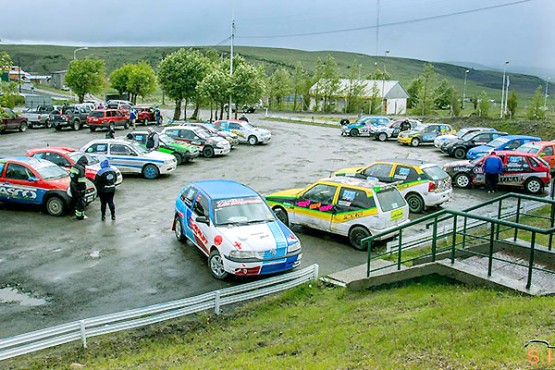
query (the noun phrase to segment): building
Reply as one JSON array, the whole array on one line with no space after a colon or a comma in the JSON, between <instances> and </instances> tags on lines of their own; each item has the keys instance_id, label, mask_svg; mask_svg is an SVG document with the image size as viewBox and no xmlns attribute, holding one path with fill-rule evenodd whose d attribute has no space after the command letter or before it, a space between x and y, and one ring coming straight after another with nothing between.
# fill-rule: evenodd
<instances>
[{"instance_id":1,"label":"building","mask_svg":"<svg viewBox=\"0 0 555 370\"><path fill-rule=\"evenodd\" d=\"M61 70L63 71L58 71L52 72L52 77L50 81L51 86L52 86L58 89L63 89L65 85L65 76L67 72L67 70Z\"/></svg>"},{"instance_id":2,"label":"building","mask_svg":"<svg viewBox=\"0 0 555 370\"><path fill-rule=\"evenodd\" d=\"M400 85L399 81L385 80L358 80L340 79L339 87L333 97L333 103L337 112L344 112L348 103L347 92L351 84L364 85L363 91L361 95L361 99L369 101L376 90L379 97L383 102L384 109L382 110L387 114L395 115L398 114L406 114L408 94L404 88ZM310 109L314 110L316 106L316 93L319 89L319 81L310 88ZM318 98L322 101L322 97Z\"/></svg>"}]
</instances>

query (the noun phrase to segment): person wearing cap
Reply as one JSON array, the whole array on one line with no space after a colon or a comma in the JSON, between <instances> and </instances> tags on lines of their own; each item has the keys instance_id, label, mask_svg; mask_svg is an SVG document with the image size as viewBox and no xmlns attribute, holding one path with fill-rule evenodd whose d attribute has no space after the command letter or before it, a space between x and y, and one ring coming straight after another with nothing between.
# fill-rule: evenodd
<instances>
[{"instance_id":1,"label":"person wearing cap","mask_svg":"<svg viewBox=\"0 0 555 370\"><path fill-rule=\"evenodd\" d=\"M502 160L498 156L494 150L484 161L483 168L485 175L485 183L486 189L489 193L493 193L497 190L497 186L499 175L503 172L504 168Z\"/></svg>"},{"instance_id":2,"label":"person wearing cap","mask_svg":"<svg viewBox=\"0 0 555 370\"><path fill-rule=\"evenodd\" d=\"M101 221L106 221L106 211L108 205L111 214L111 218L114 222L116 219L114 199L116 184L117 174L114 168L110 164L107 158L100 163L101 168L95 176L94 182L101 202Z\"/></svg>"},{"instance_id":3,"label":"person wearing cap","mask_svg":"<svg viewBox=\"0 0 555 370\"><path fill-rule=\"evenodd\" d=\"M88 158L83 154L73 166L70 170L70 190L73 201L76 219L81 220L88 218L84 213L86 204L85 199L86 189L87 187L85 173L85 168L88 164Z\"/></svg>"}]
</instances>

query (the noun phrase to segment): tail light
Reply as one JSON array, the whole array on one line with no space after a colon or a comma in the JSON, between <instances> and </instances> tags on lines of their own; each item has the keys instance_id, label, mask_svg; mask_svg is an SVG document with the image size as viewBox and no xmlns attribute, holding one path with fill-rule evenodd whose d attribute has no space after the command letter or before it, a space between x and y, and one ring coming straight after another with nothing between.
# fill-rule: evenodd
<instances>
[{"instance_id":1,"label":"tail light","mask_svg":"<svg viewBox=\"0 0 555 370\"><path fill-rule=\"evenodd\" d=\"M42 119L41 118L41 115L38 115L38 120Z\"/></svg>"},{"instance_id":2,"label":"tail light","mask_svg":"<svg viewBox=\"0 0 555 370\"><path fill-rule=\"evenodd\" d=\"M429 182L428 188L428 192L431 192L436 191L437 187L437 184L436 183L431 181L432 182Z\"/></svg>"},{"instance_id":3,"label":"tail light","mask_svg":"<svg viewBox=\"0 0 555 370\"><path fill-rule=\"evenodd\" d=\"M65 115L67 116L63 116L64 120L67 122L69 122L69 116Z\"/></svg>"}]
</instances>

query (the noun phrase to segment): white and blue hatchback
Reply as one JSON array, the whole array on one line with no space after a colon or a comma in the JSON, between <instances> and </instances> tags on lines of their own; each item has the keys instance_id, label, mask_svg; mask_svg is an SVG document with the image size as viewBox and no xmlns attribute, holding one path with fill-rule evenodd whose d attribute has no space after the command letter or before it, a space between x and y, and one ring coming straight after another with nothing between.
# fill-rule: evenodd
<instances>
[{"instance_id":1,"label":"white and blue hatchback","mask_svg":"<svg viewBox=\"0 0 555 370\"><path fill-rule=\"evenodd\" d=\"M295 234L277 218L262 196L247 186L231 180L205 180L191 183L180 192L177 199L173 227L177 239L181 241L188 239L208 257L208 265L213 276L218 279L224 279L230 275L246 276L270 274L290 270L299 265L302 257L301 243Z\"/></svg>"}]
</instances>

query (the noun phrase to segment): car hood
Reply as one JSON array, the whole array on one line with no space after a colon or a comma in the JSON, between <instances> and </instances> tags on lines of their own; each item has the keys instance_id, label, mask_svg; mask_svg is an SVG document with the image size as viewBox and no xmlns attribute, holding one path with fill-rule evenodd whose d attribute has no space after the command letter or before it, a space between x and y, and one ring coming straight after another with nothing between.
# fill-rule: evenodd
<instances>
[{"instance_id":1,"label":"car hood","mask_svg":"<svg viewBox=\"0 0 555 370\"><path fill-rule=\"evenodd\" d=\"M272 133L267 129L261 128L256 128L252 131L255 132L262 134L268 134Z\"/></svg>"},{"instance_id":2,"label":"car hood","mask_svg":"<svg viewBox=\"0 0 555 370\"><path fill-rule=\"evenodd\" d=\"M254 251L263 251L274 250L280 248L286 248L288 244L288 240L291 236L285 234L275 220L270 222L260 223L247 225L223 226L218 227L218 231L233 245L239 250Z\"/></svg>"},{"instance_id":3,"label":"car hood","mask_svg":"<svg viewBox=\"0 0 555 370\"><path fill-rule=\"evenodd\" d=\"M337 171L333 174L336 176L347 174L352 174L357 173L363 170L365 168L363 167L351 167L349 168L344 168Z\"/></svg>"},{"instance_id":4,"label":"car hood","mask_svg":"<svg viewBox=\"0 0 555 370\"><path fill-rule=\"evenodd\" d=\"M458 161L450 162L444 165L444 168L466 167L471 167L472 165L471 161L469 160L460 160L462 161Z\"/></svg>"},{"instance_id":5,"label":"car hood","mask_svg":"<svg viewBox=\"0 0 555 370\"><path fill-rule=\"evenodd\" d=\"M299 193L304 189L302 188L297 188L293 189L290 189L277 192L271 194L266 197L277 198L283 197L288 198L296 198Z\"/></svg>"}]
</instances>

